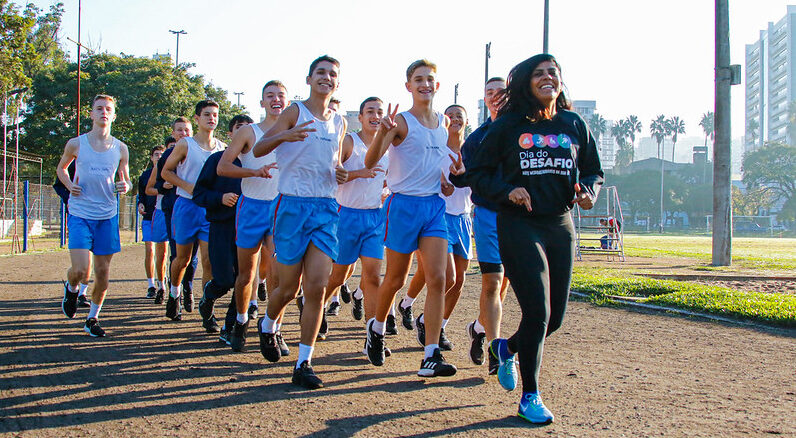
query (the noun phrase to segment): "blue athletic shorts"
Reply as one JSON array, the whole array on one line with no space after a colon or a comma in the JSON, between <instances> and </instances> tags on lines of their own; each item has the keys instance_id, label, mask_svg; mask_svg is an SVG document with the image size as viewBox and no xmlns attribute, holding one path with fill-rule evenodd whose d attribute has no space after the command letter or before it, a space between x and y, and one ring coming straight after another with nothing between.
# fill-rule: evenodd
<instances>
[{"instance_id":1,"label":"blue athletic shorts","mask_svg":"<svg viewBox=\"0 0 796 438\"><path fill-rule=\"evenodd\" d=\"M249 249L258 247L266 236L272 234L273 210L274 201L268 200L262 200L240 196L237 206L235 222L236 232L236 243L237 247Z\"/></svg>"},{"instance_id":2,"label":"blue athletic shorts","mask_svg":"<svg viewBox=\"0 0 796 438\"><path fill-rule=\"evenodd\" d=\"M165 221L165 214L157 208L153 213L151 220L144 220L141 225L143 238L143 242L155 242L159 243L168 241L168 236Z\"/></svg>"},{"instance_id":3,"label":"blue athletic shorts","mask_svg":"<svg viewBox=\"0 0 796 438\"><path fill-rule=\"evenodd\" d=\"M473 225L477 259L480 262L498 264L502 264L498 243L496 219L496 212L486 208L476 206L474 213L474 218Z\"/></svg>"},{"instance_id":4,"label":"blue athletic shorts","mask_svg":"<svg viewBox=\"0 0 796 438\"><path fill-rule=\"evenodd\" d=\"M208 242L209 232L209 223L206 218L206 213L204 208L199 206L189 199L178 196L173 209L172 218L172 235L176 243L182 245L190 244L194 243L198 240Z\"/></svg>"},{"instance_id":5,"label":"blue athletic shorts","mask_svg":"<svg viewBox=\"0 0 796 438\"><path fill-rule=\"evenodd\" d=\"M447 240L447 227L444 216L445 210L445 202L439 195L433 195L421 197L405 195L394 193L387 198L383 207L386 216L385 235L385 246L394 251L405 254L411 253L418 249L419 239L423 237L439 237Z\"/></svg>"},{"instance_id":6,"label":"blue athletic shorts","mask_svg":"<svg viewBox=\"0 0 796 438\"><path fill-rule=\"evenodd\" d=\"M339 243L338 256L334 263L342 265L351 265L361 256L383 260L384 248L384 238L385 222L381 209L354 209L340 206L337 236Z\"/></svg>"},{"instance_id":7,"label":"blue athletic shorts","mask_svg":"<svg viewBox=\"0 0 796 438\"><path fill-rule=\"evenodd\" d=\"M471 243L472 227L472 222L468 214L457 215L451 215L446 213L445 217L447 225L448 252L468 260L472 259L472 247Z\"/></svg>"},{"instance_id":8,"label":"blue athletic shorts","mask_svg":"<svg viewBox=\"0 0 796 438\"><path fill-rule=\"evenodd\" d=\"M95 220L85 219L69 214L67 219L68 235L68 245L69 249L87 249L96 255L108 255L117 253L121 251L118 221L118 215L108 219L100 220Z\"/></svg>"},{"instance_id":9,"label":"blue athletic shorts","mask_svg":"<svg viewBox=\"0 0 796 438\"><path fill-rule=\"evenodd\" d=\"M337 250L338 246L337 233L339 215L337 201L332 198L310 197L297 197L280 194L275 200L273 233L277 262L287 265L292 265L301 261L308 247L311 242L333 260L337 259Z\"/></svg>"}]
</instances>

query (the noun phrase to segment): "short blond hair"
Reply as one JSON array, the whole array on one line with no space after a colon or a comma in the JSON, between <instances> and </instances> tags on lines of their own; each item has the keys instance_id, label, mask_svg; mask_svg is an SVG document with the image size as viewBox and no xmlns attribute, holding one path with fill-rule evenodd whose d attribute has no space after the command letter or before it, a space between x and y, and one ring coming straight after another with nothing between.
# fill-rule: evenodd
<instances>
[{"instance_id":1,"label":"short blond hair","mask_svg":"<svg viewBox=\"0 0 796 438\"><path fill-rule=\"evenodd\" d=\"M114 108L117 104L116 98L110 95L106 94L98 94L93 98L92 102L92 106L98 100L106 100L114 104Z\"/></svg>"},{"instance_id":2,"label":"short blond hair","mask_svg":"<svg viewBox=\"0 0 796 438\"><path fill-rule=\"evenodd\" d=\"M413 62L409 66L406 71L407 81L411 80L412 75L418 68L423 67L429 67L432 71L437 72L437 65L434 63L424 58Z\"/></svg>"}]
</instances>

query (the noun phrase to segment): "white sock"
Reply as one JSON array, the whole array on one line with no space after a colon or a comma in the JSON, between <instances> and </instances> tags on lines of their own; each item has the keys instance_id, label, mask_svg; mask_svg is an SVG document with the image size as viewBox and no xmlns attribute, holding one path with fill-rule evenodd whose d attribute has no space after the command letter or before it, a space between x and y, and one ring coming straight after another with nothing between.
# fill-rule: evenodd
<instances>
[{"instance_id":1,"label":"white sock","mask_svg":"<svg viewBox=\"0 0 796 438\"><path fill-rule=\"evenodd\" d=\"M258 307L258 301L256 297L251 300L250 301L250 305L255 305L253 306Z\"/></svg>"},{"instance_id":2,"label":"white sock","mask_svg":"<svg viewBox=\"0 0 796 438\"><path fill-rule=\"evenodd\" d=\"M424 358L428 358L432 356L435 350L439 348L439 344L429 344L424 347L424 350L425 354Z\"/></svg>"},{"instance_id":3,"label":"white sock","mask_svg":"<svg viewBox=\"0 0 796 438\"><path fill-rule=\"evenodd\" d=\"M446 326L448 322L448 319L443 319L442 321L442 325L441 327L443 330Z\"/></svg>"},{"instance_id":4,"label":"white sock","mask_svg":"<svg viewBox=\"0 0 796 438\"><path fill-rule=\"evenodd\" d=\"M266 279L264 278L260 280L260 283L264 285L266 284Z\"/></svg>"},{"instance_id":5,"label":"white sock","mask_svg":"<svg viewBox=\"0 0 796 438\"><path fill-rule=\"evenodd\" d=\"M335 303L339 303L340 302L339 295L338 296L337 294L332 297L331 302Z\"/></svg>"},{"instance_id":6,"label":"white sock","mask_svg":"<svg viewBox=\"0 0 796 438\"><path fill-rule=\"evenodd\" d=\"M383 322L377 321L374 317L370 320L373 321L372 326L373 331L379 334L384 335L385 331L385 322Z\"/></svg>"},{"instance_id":7,"label":"white sock","mask_svg":"<svg viewBox=\"0 0 796 438\"><path fill-rule=\"evenodd\" d=\"M422 324L424 324L424 314L421 314L419 318L419 322Z\"/></svg>"},{"instance_id":8,"label":"white sock","mask_svg":"<svg viewBox=\"0 0 796 438\"><path fill-rule=\"evenodd\" d=\"M156 288L156 280L153 278L149 278L147 279L148 283L148 287Z\"/></svg>"},{"instance_id":9,"label":"white sock","mask_svg":"<svg viewBox=\"0 0 796 438\"><path fill-rule=\"evenodd\" d=\"M88 286L88 284L80 282L78 286L79 286L79 295L85 296Z\"/></svg>"},{"instance_id":10,"label":"white sock","mask_svg":"<svg viewBox=\"0 0 796 438\"><path fill-rule=\"evenodd\" d=\"M485 333L485 329L483 325L479 322L481 321L476 320L473 327L475 332L480 334L481 333Z\"/></svg>"},{"instance_id":11,"label":"white sock","mask_svg":"<svg viewBox=\"0 0 796 438\"><path fill-rule=\"evenodd\" d=\"M260 327L261 332L266 333L275 333L279 330L279 326L276 321L271 319L266 311L261 322Z\"/></svg>"},{"instance_id":12,"label":"white sock","mask_svg":"<svg viewBox=\"0 0 796 438\"><path fill-rule=\"evenodd\" d=\"M87 319L96 318L97 318L101 308L101 307L102 306L97 304L92 301L90 305L90 310Z\"/></svg>"},{"instance_id":13,"label":"white sock","mask_svg":"<svg viewBox=\"0 0 796 438\"><path fill-rule=\"evenodd\" d=\"M180 297L181 291L181 285L176 286L172 285L171 287L170 285L170 296L175 299Z\"/></svg>"},{"instance_id":14,"label":"white sock","mask_svg":"<svg viewBox=\"0 0 796 438\"><path fill-rule=\"evenodd\" d=\"M297 358L296 368L299 369L302 362L307 361L310 365L312 355L314 348L313 346L309 346L301 343L299 345L298 360Z\"/></svg>"},{"instance_id":15,"label":"white sock","mask_svg":"<svg viewBox=\"0 0 796 438\"><path fill-rule=\"evenodd\" d=\"M276 322L274 328L275 326L275 332L281 332L282 323L280 323ZM266 316L267 318L267 313Z\"/></svg>"},{"instance_id":16,"label":"white sock","mask_svg":"<svg viewBox=\"0 0 796 438\"><path fill-rule=\"evenodd\" d=\"M413 304L416 300L416 298L413 298L407 295L403 299L400 304L401 307L405 309L412 306Z\"/></svg>"},{"instance_id":17,"label":"white sock","mask_svg":"<svg viewBox=\"0 0 796 438\"><path fill-rule=\"evenodd\" d=\"M245 313L237 313L237 322L243 325L244 323L245 325L248 321L248 312L243 312Z\"/></svg>"},{"instance_id":18,"label":"white sock","mask_svg":"<svg viewBox=\"0 0 796 438\"><path fill-rule=\"evenodd\" d=\"M352 296L358 300L360 300L364 298L364 296L363 291L358 287L354 292Z\"/></svg>"}]
</instances>

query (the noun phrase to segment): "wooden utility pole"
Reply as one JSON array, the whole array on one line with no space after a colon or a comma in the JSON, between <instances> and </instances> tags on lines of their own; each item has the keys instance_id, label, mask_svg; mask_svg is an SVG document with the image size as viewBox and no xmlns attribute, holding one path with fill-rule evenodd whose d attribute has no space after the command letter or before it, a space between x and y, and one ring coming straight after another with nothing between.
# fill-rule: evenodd
<instances>
[{"instance_id":1,"label":"wooden utility pole","mask_svg":"<svg viewBox=\"0 0 796 438\"><path fill-rule=\"evenodd\" d=\"M730 90L732 79L732 72L730 65L728 0L715 0L715 119L713 197L712 263L715 266L729 266L731 262L732 236L731 179L731 101Z\"/></svg>"}]
</instances>

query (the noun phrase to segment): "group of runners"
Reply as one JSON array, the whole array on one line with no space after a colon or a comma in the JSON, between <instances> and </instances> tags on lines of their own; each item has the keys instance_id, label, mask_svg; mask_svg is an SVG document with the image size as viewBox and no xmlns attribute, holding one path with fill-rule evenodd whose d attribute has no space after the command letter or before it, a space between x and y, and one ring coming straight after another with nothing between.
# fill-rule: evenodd
<instances>
[{"instance_id":1,"label":"group of runners","mask_svg":"<svg viewBox=\"0 0 796 438\"><path fill-rule=\"evenodd\" d=\"M589 209L603 177L593 140L581 119L564 106L546 122L564 124L562 132L540 138L522 133L514 145L520 152L519 176L509 164L497 163L499 152L484 157L482 145L505 142L491 128L503 108L512 104L512 82L520 63L507 80L497 77L486 81L484 99L491 117L466 138L467 115L463 106L451 105L441 114L432 105L438 87L436 65L425 59L413 62L406 71L406 87L412 97L412 108L403 112L375 97L364 98L359 109L360 131L347 134L347 122L334 108L341 64L335 59L324 55L311 62L306 81L310 88L309 99L290 103L285 85L275 79L264 84L261 103L267 116L258 124L244 114L233 117L228 126L231 141L228 146L215 138L220 106L208 99L196 104L193 120L177 118L165 145L151 148L152 167L139 177L138 204L146 247L147 297L165 306L165 316L173 321L194 310L193 277L199 261L202 267L202 296L197 305L204 329L237 351L245 351L249 326L256 324L261 355L272 363L291 353L280 331L286 307L295 299L300 309L300 338L292 383L313 390L324 385L311 366L316 340L328 336L327 314L336 314L340 307L337 292L348 302L355 320L364 320L363 351L372 365L382 366L391 353L384 336L397 333L396 307L404 328L414 330L424 352L417 375L424 377L453 376L457 370L440 353L453 348L444 331L460 295L470 258L473 231L482 281L479 313L465 328L470 340L469 357L478 366L487 362L503 387L512 391L518 382L516 353L520 352L523 390L519 414L533 423L548 423L554 418L541 402L536 385L543 341L563 316L561 288L568 290L572 266L572 241L544 242L546 248L571 247L555 255L556 267L548 266L546 255L537 260L513 260L511 265L528 272L509 276L524 312L519 332L507 340L499 337L503 302L509 281L503 276L503 257L519 244L498 234L503 210L518 210L535 215L539 200L552 203L553 225L564 223L573 202ZM70 267L62 301L63 314L72 319L80 305L81 283L86 283L93 252L95 280L84 330L92 336L105 336L98 317L108 288L108 271L113 254L120 251L116 195L130 190L128 146L110 135L117 103L113 96L97 95L92 104L93 130L68 142L56 173L68 191ZM552 187L553 196L538 196L524 181L512 186L496 180L518 177L532 180L539 176L568 182L566 191ZM560 67L551 56L531 63L560 92ZM539 330L526 320L526 313L542 319L542 334L537 351L529 351L526 340ZM215 302L232 289L232 299L221 328L215 316ZM418 267L406 295L396 303L396 294L406 284L414 254ZM349 293L346 283L359 260L361 273L358 288ZM529 159L533 147L549 149L555 160ZM415 318L412 306L425 285L425 309ZM527 295L542 299L542 309L526 308ZM520 236L523 224L502 220ZM527 279L529 274L549 278L547 283ZM74 160L77 169L72 177L66 170ZM518 279L533 285L532 290L517 284ZM166 242L170 247L170 263L166 263ZM524 87L534 87L529 76Z\"/></svg>"}]
</instances>

